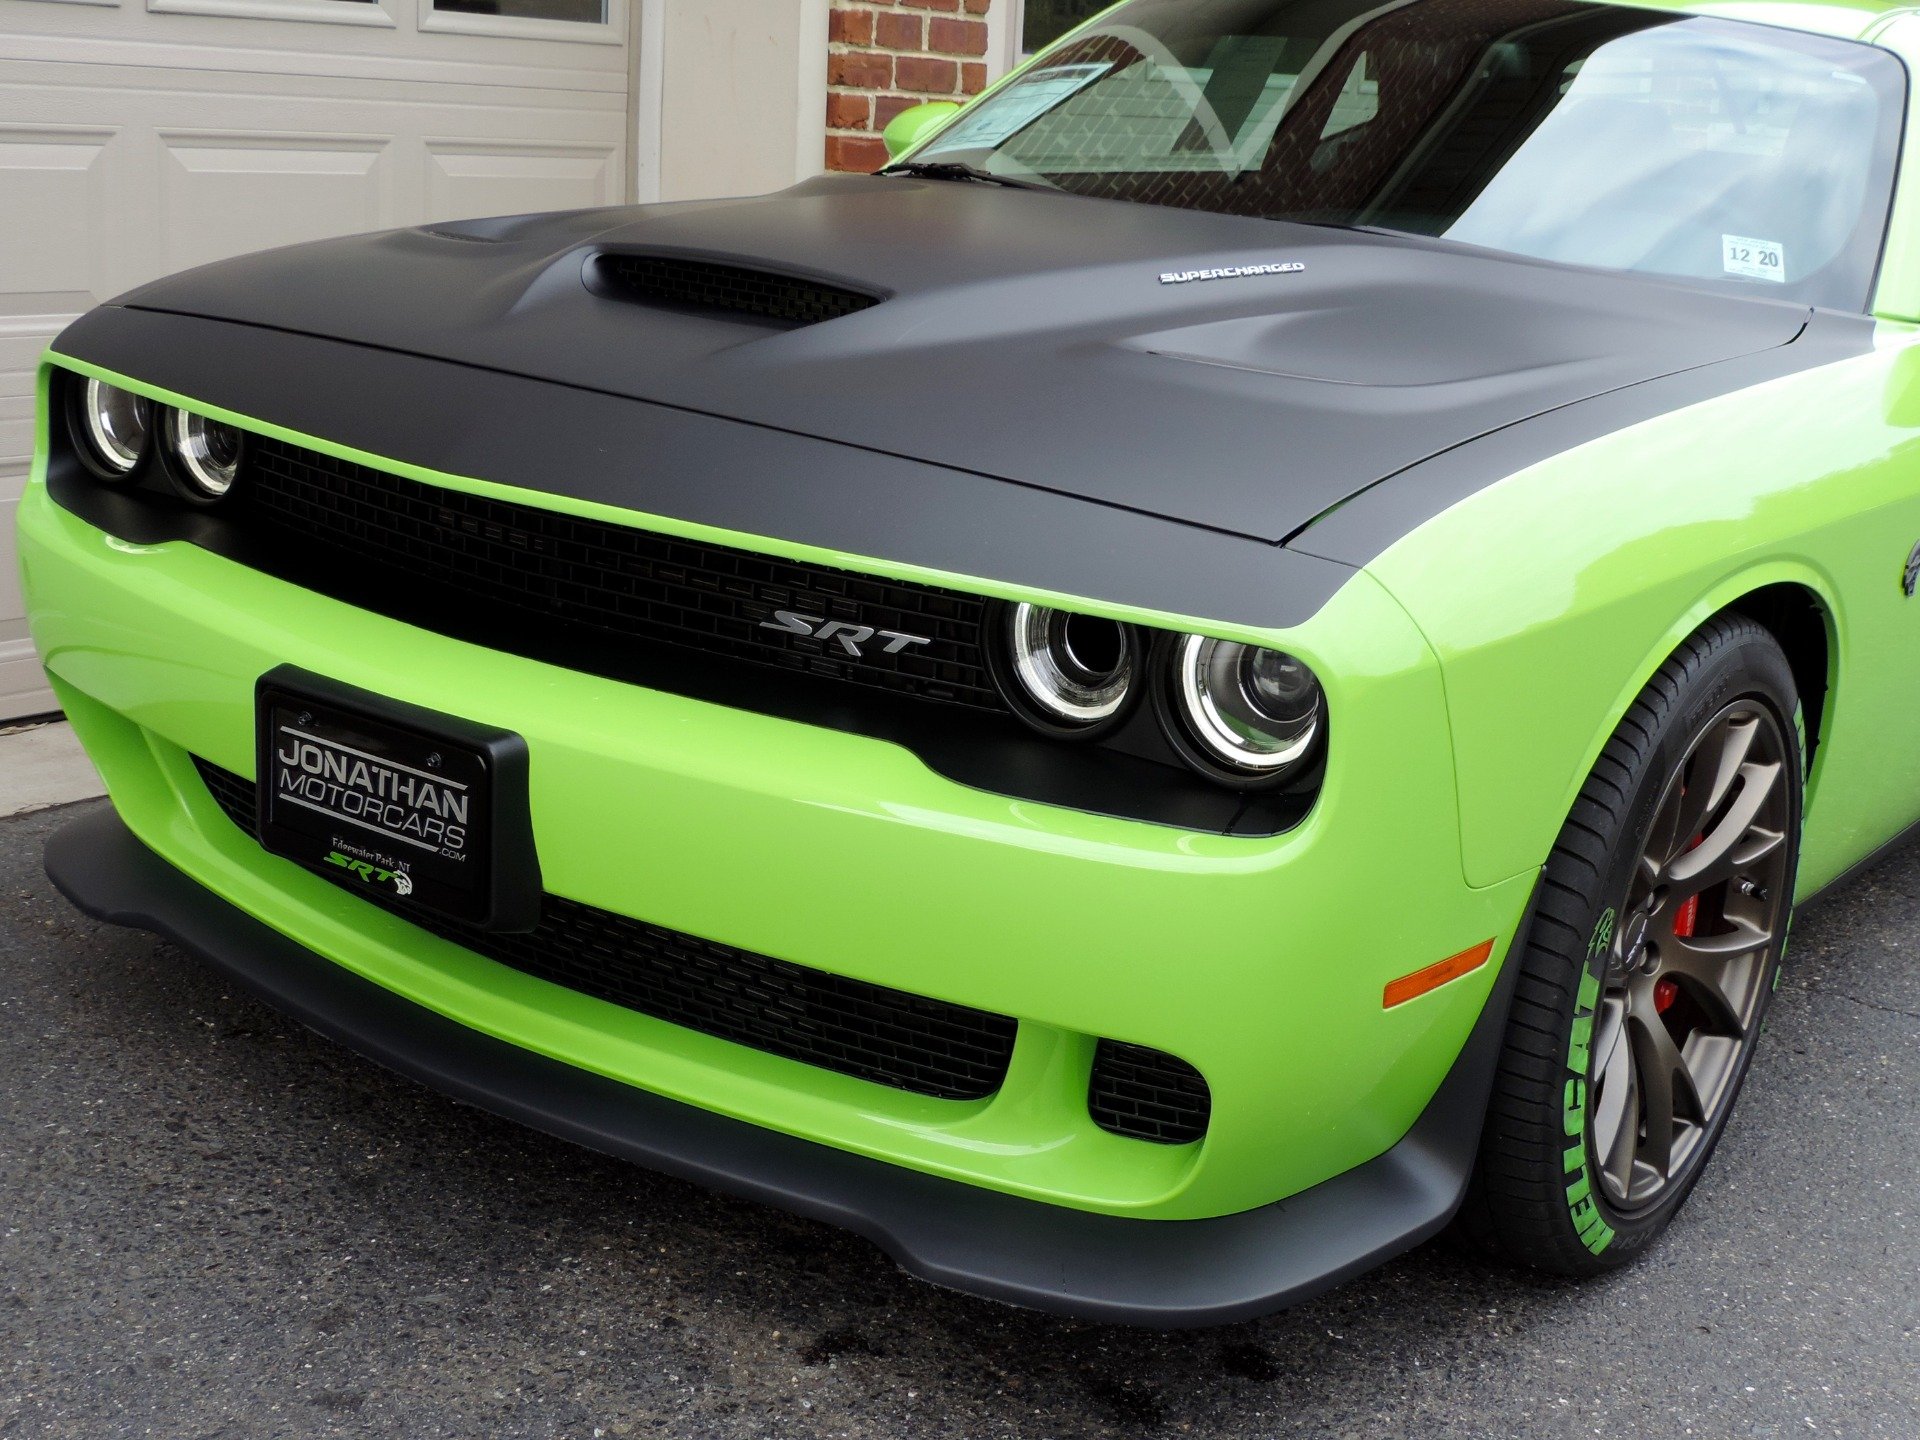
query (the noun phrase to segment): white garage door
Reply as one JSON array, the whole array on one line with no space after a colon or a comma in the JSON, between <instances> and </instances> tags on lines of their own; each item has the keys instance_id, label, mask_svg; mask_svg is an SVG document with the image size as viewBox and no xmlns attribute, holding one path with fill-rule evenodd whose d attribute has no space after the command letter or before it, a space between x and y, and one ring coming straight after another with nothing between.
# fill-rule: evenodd
<instances>
[{"instance_id":1,"label":"white garage door","mask_svg":"<svg viewBox=\"0 0 1920 1440\"><path fill-rule=\"evenodd\" d=\"M436 219L615 203L631 198L628 150L629 0L0 0L0 718L53 708L26 636L13 542L13 517L31 455L34 369L45 345L70 318L102 299L184 267L272 245Z\"/></svg>"}]
</instances>

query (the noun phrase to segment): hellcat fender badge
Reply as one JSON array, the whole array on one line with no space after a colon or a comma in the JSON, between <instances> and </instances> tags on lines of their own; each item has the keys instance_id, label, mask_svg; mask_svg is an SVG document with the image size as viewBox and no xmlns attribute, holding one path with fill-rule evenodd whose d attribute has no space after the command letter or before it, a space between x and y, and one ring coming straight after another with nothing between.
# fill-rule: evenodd
<instances>
[{"instance_id":1,"label":"hellcat fender badge","mask_svg":"<svg viewBox=\"0 0 1920 1440\"><path fill-rule=\"evenodd\" d=\"M1305 270L1304 262L1280 262L1271 263L1164 272L1159 275L1159 283L1166 285L1180 284L1202 281L1296 273Z\"/></svg>"}]
</instances>

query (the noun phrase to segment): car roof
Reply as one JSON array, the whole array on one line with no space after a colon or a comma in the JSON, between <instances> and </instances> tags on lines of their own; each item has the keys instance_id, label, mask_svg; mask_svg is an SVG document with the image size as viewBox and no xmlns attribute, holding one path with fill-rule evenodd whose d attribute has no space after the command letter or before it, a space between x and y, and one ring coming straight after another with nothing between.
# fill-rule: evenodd
<instances>
[{"instance_id":1,"label":"car roof","mask_svg":"<svg viewBox=\"0 0 1920 1440\"><path fill-rule=\"evenodd\" d=\"M1614 0L1637 8L1656 9L1781 27L1849 39L1859 38L1890 16L1913 12L1917 7L1909 0L1807 0Z\"/></svg>"}]
</instances>

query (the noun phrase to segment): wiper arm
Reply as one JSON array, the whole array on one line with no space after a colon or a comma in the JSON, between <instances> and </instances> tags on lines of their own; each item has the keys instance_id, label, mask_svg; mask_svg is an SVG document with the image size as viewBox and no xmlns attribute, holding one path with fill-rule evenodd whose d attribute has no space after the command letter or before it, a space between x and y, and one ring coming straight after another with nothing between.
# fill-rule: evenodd
<instances>
[{"instance_id":1,"label":"wiper arm","mask_svg":"<svg viewBox=\"0 0 1920 1440\"><path fill-rule=\"evenodd\" d=\"M1275 222L1397 238L1405 238L1412 232L1400 231L1377 225L1330 220L1304 219L1283 213L1258 217Z\"/></svg>"},{"instance_id":2,"label":"wiper arm","mask_svg":"<svg viewBox=\"0 0 1920 1440\"><path fill-rule=\"evenodd\" d=\"M888 165L875 173L882 175L904 175L935 180L984 182L1011 188L1033 190L1054 188L1005 176L968 163L948 161L906 161Z\"/></svg>"}]
</instances>

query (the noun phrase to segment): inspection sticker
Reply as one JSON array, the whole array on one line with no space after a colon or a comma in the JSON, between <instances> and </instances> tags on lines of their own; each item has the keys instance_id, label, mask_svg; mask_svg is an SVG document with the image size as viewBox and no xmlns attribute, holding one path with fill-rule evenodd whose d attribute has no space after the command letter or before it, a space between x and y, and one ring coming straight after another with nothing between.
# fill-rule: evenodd
<instances>
[{"instance_id":1,"label":"inspection sticker","mask_svg":"<svg viewBox=\"0 0 1920 1440\"><path fill-rule=\"evenodd\" d=\"M1728 274L1779 283L1786 282L1784 246L1779 242L1748 237L1723 235L1723 271Z\"/></svg>"}]
</instances>

